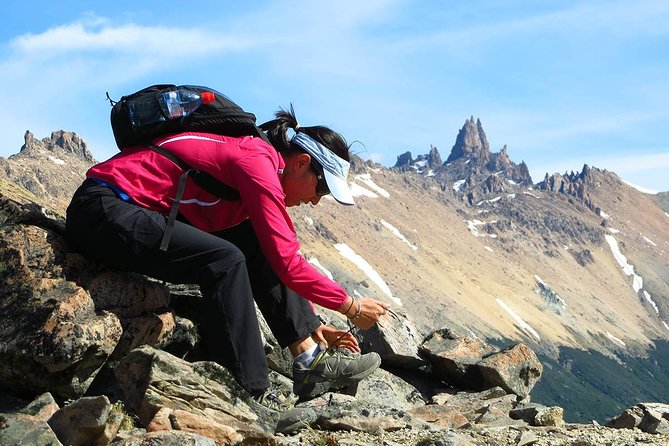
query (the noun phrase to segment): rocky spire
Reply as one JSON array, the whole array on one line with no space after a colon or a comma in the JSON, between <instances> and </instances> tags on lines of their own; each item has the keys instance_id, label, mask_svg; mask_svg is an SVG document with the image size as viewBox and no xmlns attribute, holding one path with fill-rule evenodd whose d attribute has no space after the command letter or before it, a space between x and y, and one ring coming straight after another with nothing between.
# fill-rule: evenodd
<instances>
[{"instance_id":1,"label":"rocky spire","mask_svg":"<svg viewBox=\"0 0 669 446\"><path fill-rule=\"evenodd\" d=\"M469 156L480 159L486 159L490 154L489 144L481 123L479 118L475 122L473 116L467 121L459 132L456 141L446 162L448 163L465 156Z\"/></svg>"},{"instance_id":2,"label":"rocky spire","mask_svg":"<svg viewBox=\"0 0 669 446\"><path fill-rule=\"evenodd\" d=\"M430 151L427 158L428 160L428 167L431 169L435 170L440 167L443 163L439 152L437 148L431 145L430 147Z\"/></svg>"}]
</instances>

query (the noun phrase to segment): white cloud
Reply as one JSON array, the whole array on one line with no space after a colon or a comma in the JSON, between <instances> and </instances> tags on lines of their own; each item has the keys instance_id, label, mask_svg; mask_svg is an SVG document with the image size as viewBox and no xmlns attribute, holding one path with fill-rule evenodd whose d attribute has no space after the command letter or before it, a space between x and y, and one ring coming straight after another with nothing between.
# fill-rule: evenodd
<instances>
[{"instance_id":1,"label":"white cloud","mask_svg":"<svg viewBox=\"0 0 669 446\"><path fill-rule=\"evenodd\" d=\"M222 33L205 29L156 26L146 26L134 24L116 25L101 17L95 17L53 27L39 34L25 34L10 40L10 47L14 52L14 57L18 59L53 58L75 54L102 52L108 57L123 54L131 54L143 57L165 56L161 63L183 63L184 57L190 58L216 54L226 51L235 51L251 48L258 45L258 41L237 35L226 35Z\"/></svg>"}]
</instances>

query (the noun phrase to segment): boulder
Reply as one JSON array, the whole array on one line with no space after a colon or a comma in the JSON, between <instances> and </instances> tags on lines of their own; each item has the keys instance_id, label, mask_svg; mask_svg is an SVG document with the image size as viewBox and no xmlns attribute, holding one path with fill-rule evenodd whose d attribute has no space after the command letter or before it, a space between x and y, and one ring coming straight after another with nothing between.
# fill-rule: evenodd
<instances>
[{"instance_id":1,"label":"boulder","mask_svg":"<svg viewBox=\"0 0 669 446\"><path fill-rule=\"evenodd\" d=\"M619 415L613 418L606 423L607 427L632 429L637 428L645 432L653 434L669 434L669 404L659 403L640 403L627 409Z\"/></svg>"},{"instance_id":2,"label":"boulder","mask_svg":"<svg viewBox=\"0 0 669 446\"><path fill-rule=\"evenodd\" d=\"M4 228L0 235L0 382L2 386L16 392L31 394L50 391L64 398L74 398L84 393L102 365L113 351L121 336L122 330L119 319L110 312L97 312L89 293L64 277L62 264L65 245L59 235L50 230L34 226L15 225Z\"/></svg>"},{"instance_id":3,"label":"boulder","mask_svg":"<svg viewBox=\"0 0 669 446\"><path fill-rule=\"evenodd\" d=\"M376 352L381 356L384 366L390 366L415 369L425 364L425 360L419 356L418 347L421 341L421 336L414 324L405 313L398 310L388 311L388 315L368 330L357 332L363 353Z\"/></svg>"},{"instance_id":4,"label":"boulder","mask_svg":"<svg viewBox=\"0 0 669 446\"><path fill-rule=\"evenodd\" d=\"M221 425L227 426L246 439L266 438L268 431L272 433L279 415L254 402L250 397L236 382L230 373L224 368L214 362L204 362L190 363L149 346L143 346L129 353L116 368L115 373L123 393L126 407L137 415L143 426L162 424L173 428L179 424L173 420L160 422L155 419L160 410L164 408L188 412ZM181 414L180 419L185 420L185 415Z\"/></svg>"},{"instance_id":5,"label":"boulder","mask_svg":"<svg viewBox=\"0 0 669 446\"><path fill-rule=\"evenodd\" d=\"M371 376L358 383L356 397L358 401L372 405L384 405L396 408L402 410L407 410L412 407L425 405L426 402L420 391L410 383L395 375L383 369L377 369Z\"/></svg>"},{"instance_id":6,"label":"boulder","mask_svg":"<svg viewBox=\"0 0 669 446\"><path fill-rule=\"evenodd\" d=\"M192 324L179 323L169 309L170 291L165 285L140 275L112 270L71 251L63 236L65 220L17 193L12 197L0 196L0 318L0 387L16 394L33 395L50 390L59 398L68 399L75 398L85 393L103 364L111 357L120 357L139 345L150 344L169 349L173 343L179 344L174 350L184 354L197 342ZM172 336L177 325L181 330L179 336Z\"/></svg>"},{"instance_id":7,"label":"boulder","mask_svg":"<svg viewBox=\"0 0 669 446\"><path fill-rule=\"evenodd\" d=\"M300 407L311 407L319 416L312 426L325 430L349 430L367 432L378 432L379 430L392 431L408 427L411 420L409 413L395 408L382 405L374 405L359 401L353 396L336 393L327 393L319 397L297 405Z\"/></svg>"},{"instance_id":8,"label":"boulder","mask_svg":"<svg viewBox=\"0 0 669 446\"><path fill-rule=\"evenodd\" d=\"M144 433L117 440L111 443L110 446L152 446L156 445L165 446L217 446L214 439L190 432L180 431L163 431Z\"/></svg>"},{"instance_id":9,"label":"boulder","mask_svg":"<svg viewBox=\"0 0 669 446\"><path fill-rule=\"evenodd\" d=\"M31 402L26 401L0 394L0 445L7 445L55 446L62 445L56 435L47 423L48 419L60 408L50 393L44 393Z\"/></svg>"},{"instance_id":10,"label":"boulder","mask_svg":"<svg viewBox=\"0 0 669 446\"><path fill-rule=\"evenodd\" d=\"M521 419L533 426L545 426L560 427L564 425L563 414L563 408L556 406L547 407L540 404L532 403L521 405L510 411L509 415L514 419Z\"/></svg>"},{"instance_id":11,"label":"boulder","mask_svg":"<svg viewBox=\"0 0 669 446\"><path fill-rule=\"evenodd\" d=\"M428 359L432 368L432 372L445 382L460 388L477 390L484 388L478 369L474 367L486 356L495 352L495 348L482 340L465 337L456 338L448 329L434 331L420 346L419 350L422 356Z\"/></svg>"},{"instance_id":12,"label":"boulder","mask_svg":"<svg viewBox=\"0 0 669 446\"><path fill-rule=\"evenodd\" d=\"M522 398L528 396L531 390L540 378L543 371L543 367L536 355L531 349L521 343L497 353L487 356L476 364L479 374L482 378L482 382L486 388L496 386L500 386L508 392L513 393Z\"/></svg>"},{"instance_id":13,"label":"boulder","mask_svg":"<svg viewBox=\"0 0 669 446\"><path fill-rule=\"evenodd\" d=\"M87 397L81 398L66 406L58 411L50 418L48 422L60 441L65 445L78 446L85 446L96 443L97 439L103 435L111 409L111 404L105 395L96 397Z\"/></svg>"},{"instance_id":14,"label":"boulder","mask_svg":"<svg viewBox=\"0 0 669 446\"><path fill-rule=\"evenodd\" d=\"M29 415L19 414L0 414L0 444L5 445L20 445L43 446L62 446L62 444L45 421Z\"/></svg>"}]
</instances>

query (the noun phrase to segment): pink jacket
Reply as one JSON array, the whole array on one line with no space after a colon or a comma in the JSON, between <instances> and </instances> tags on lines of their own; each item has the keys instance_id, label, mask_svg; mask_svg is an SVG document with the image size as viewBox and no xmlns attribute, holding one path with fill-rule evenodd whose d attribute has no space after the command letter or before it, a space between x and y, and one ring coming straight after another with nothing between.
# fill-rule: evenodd
<instances>
[{"instance_id":1,"label":"pink jacket","mask_svg":"<svg viewBox=\"0 0 669 446\"><path fill-rule=\"evenodd\" d=\"M286 163L273 147L259 138L249 137L236 138L205 133L184 133L157 140L156 144L170 151L194 168L202 170L238 190L241 197L240 201L222 200L210 194L189 179L178 211L194 226L206 232L213 232L233 226L248 218L258 238L262 250L274 271L284 284L310 301L334 311L342 306L347 296L341 286L321 274L299 254L300 245L285 205L285 196L279 179ZM94 166L87 173L87 177L101 180L116 186L128 195L138 205L167 215L176 195L177 183L182 171L174 162L154 151L138 147L125 149L110 159Z\"/></svg>"}]
</instances>

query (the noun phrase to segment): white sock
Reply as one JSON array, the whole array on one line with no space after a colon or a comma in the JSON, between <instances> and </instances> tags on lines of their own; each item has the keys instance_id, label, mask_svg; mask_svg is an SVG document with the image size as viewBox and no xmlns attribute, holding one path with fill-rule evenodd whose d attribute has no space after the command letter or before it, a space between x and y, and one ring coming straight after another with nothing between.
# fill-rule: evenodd
<instances>
[{"instance_id":1,"label":"white sock","mask_svg":"<svg viewBox=\"0 0 669 446\"><path fill-rule=\"evenodd\" d=\"M320 351L318 344L315 344L307 350L303 352L294 358L294 361L299 363L303 365L304 367L308 368L311 364Z\"/></svg>"}]
</instances>

